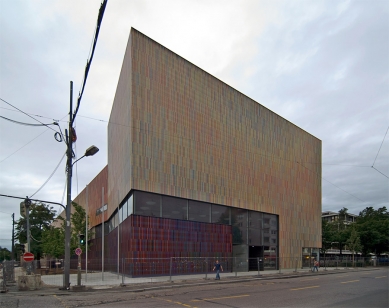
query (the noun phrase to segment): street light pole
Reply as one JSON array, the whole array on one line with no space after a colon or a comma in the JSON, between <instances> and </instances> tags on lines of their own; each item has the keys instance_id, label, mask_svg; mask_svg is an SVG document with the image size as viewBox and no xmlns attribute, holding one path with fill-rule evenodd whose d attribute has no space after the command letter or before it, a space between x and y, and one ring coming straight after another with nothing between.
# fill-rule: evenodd
<instances>
[{"instance_id":1,"label":"street light pole","mask_svg":"<svg viewBox=\"0 0 389 308\"><path fill-rule=\"evenodd\" d=\"M70 239L71 235L70 230L71 200L71 190L72 168L72 146L73 142L72 129L72 113L73 91L73 83L74 82L70 81L70 100L69 123L69 131L65 130L65 134L67 147L67 163L66 167L67 171L67 197L65 229L65 249L64 272L64 282L63 289L69 289L70 285Z\"/></svg>"},{"instance_id":2,"label":"street light pole","mask_svg":"<svg viewBox=\"0 0 389 308\"><path fill-rule=\"evenodd\" d=\"M86 150L84 155L78 159L73 163L72 161L73 157L73 153L72 146L76 138L74 130L72 127L73 118L72 117L72 105L73 87L73 83L71 80L70 85L70 101L69 124L69 130L65 130L65 135L67 147L67 163L66 167L67 173L67 202L65 212L66 212L65 237L65 251L64 270L63 285L63 289L66 290L70 289L70 251L71 229L70 219L71 213L71 202L72 204L71 195L72 171L73 164L84 157L92 156L100 150L96 146L92 145Z\"/></svg>"}]
</instances>

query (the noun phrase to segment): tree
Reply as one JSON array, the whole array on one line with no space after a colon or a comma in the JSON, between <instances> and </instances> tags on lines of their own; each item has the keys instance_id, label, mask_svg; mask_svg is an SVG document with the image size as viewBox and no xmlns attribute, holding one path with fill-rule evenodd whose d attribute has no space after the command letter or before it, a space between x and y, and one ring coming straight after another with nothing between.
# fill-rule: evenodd
<instances>
[{"instance_id":1,"label":"tree","mask_svg":"<svg viewBox=\"0 0 389 308\"><path fill-rule=\"evenodd\" d=\"M42 248L42 234L45 230L49 229L54 219L56 211L51 207L45 204L41 203L35 203L30 206L29 218L30 228L30 250L35 256L38 261L41 258L43 253ZM19 243L27 243L27 223L26 218L22 217L16 222L15 235L16 239L18 239Z\"/></svg>"},{"instance_id":2,"label":"tree","mask_svg":"<svg viewBox=\"0 0 389 308\"><path fill-rule=\"evenodd\" d=\"M329 249L331 248L331 244L334 240L334 232L333 227L331 223L325 220L322 220L322 246L321 251L324 253Z\"/></svg>"},{"instance_id":3,"label":"tree","mask_svg":"<svg viewBox=\"0 0 389 308\"><path fill-rule=\"evenodd\" d=\"M388 252L389 242L389 213L385 207L380 208L376 210L372 207L368 207L360 212L355 225L360 237L363 247L362 251L365 256L369 253L373 253L379 255L384 252Z\"/></svg>"},{"instance_id":4,"label":"tree","mask_svg":"<svg viewBox=\"0 0 389 308\"><path fill-rule=\"evenodd\" d=\"M43 244L42 245L44 253L55 258L59 258L63 256L65 252L64 247L65 249L64 241L65 243L65 220L59 216L56 218L63 221L60 228L52 226L44 232L42 239ZM78 241L78 234L85 234L86 222L86 213L83 207L72 201L72 204L74 211L71 216L71 235L70 248L71 254L80 245ZM88 238L90 239L92 235L91 231L88 231ZM89 250L90 245L88 245Z\"/></svg>"},{"instance_id":5,"label":"tree","mask_svg":"<svg viewBox=\"0 0 389 308\"><path fill-rule=\"evenodd\" d=\"M347 241L347 246L349 250L353 253L352 258L353 264L354 262L354 255L356 252L360 252L362 249L362 247L359 235L358 234L355 227L352 227L351 229L351 233L349 238Z\"/></svg>"},{"instance_id":6,"label":"tree","mask_svg":"<svg viewBox=\"0 0 389 308\"><path fill-rule=\"evenodd\" d=\"M332 243L337 243L339 248L340 255L342 255L342 251L343 247L346 243L350 235L350 231L352 231L348 228L348 224L346 222L347 213L348 209L347 208L343 208L337 213L339 213L338 218L337 220L329 223L331 225L332 233Z\"/></svg>"},{"instance_id":7,"label":"tree","mask_svg":"<svg viewBox=\"0 0 389 308\"><path fill-rule=\"evenodd\" d=\"M6 248L2 248L0 245L0 262L4 261L5 260L11 260L11 252Z\"/></svg>"},{"instance_id":8,"label":"tree","mask_svg":"<svg viewBox=\"0 0 389 308\"><path fill-rule=\"evenodd\" d=\"M71 247L71 251L74 251L77 247L81 247L80 246L78 239L78 235L81 234L85 234L86 226L86 214L85 209L81 206L74 202L72 202L72 206L74 207L74 212L72 213L71 220L72 226ZM88 230L88 239L91 239L92 235L92 231ZM88 245L88 250L90 246L91 245Z\"/></svg>"},{"instance_id":9,"label":"tree","mask_svg":"<svg viewBox=\"0 0 389 308\"><path fill-rule=\"evenodd\" d=\"M60 228L52 226L44 231L42 235L42 249L45 254L53 257L58 258L62 257L64 254L65 231L64 224L64 219L60 216L56 218L62 220L62 227Z\"/></svg>"}]
</instances>

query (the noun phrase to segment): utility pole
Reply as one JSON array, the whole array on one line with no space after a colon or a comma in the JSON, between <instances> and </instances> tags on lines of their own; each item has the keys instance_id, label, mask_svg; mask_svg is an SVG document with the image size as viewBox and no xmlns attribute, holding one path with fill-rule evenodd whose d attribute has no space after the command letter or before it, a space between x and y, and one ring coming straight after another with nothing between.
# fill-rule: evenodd
<instances>
[{"instance_id":1,"label":"utility pole","mask_svg":"<svg viewBox=\"0 0 389 308\"><path fill-rule=\"evenodd\" d=\"M14 239L14 226L15 222L14 217L14 212L12 215L13 222L12 227L12 253L11 260L15 260L16 259L15 256Z\"/></svg>"},{"instance_id":2,"label":"utility pole","mask_svg":"<svg viewBox=\"0 0 389 308\"><path fill-rule=\"evenodd\" d=\"M72 161L73 155L72 146L73 142L72 123L72 115L73 87L73 83L74 82L70 81L70 100L69 123L69 130L65 129L65 133L67 148L67 163L66 167L67 171L67 197L65 229L65 249L64 272L64 283L63 287L65 290L70 288L70 243L71 231L70 226L71 204L71 193L72 171Z\"/></svg>"},{"instance_id":3,"label":"utility pole","mask_svg":"<svg viewBox=\"0 0 389 308\"><path fill-rule=\"evenodd\" d=\"M30 230L29 213L29 209L31 205L31 201L27 196L25 200L26 213L27 229L27 251L25 252L31 252L30 241Z\"/></svg>"}]
</instances>

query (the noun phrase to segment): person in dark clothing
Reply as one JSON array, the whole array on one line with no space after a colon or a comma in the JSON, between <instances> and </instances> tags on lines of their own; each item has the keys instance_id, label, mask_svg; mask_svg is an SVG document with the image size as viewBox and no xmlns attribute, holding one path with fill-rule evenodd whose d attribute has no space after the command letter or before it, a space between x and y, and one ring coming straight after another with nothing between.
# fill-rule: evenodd
<instances>
[{"instance_id":1,"label":"person in dark clothing","mask_svg":"<svg viewBox=\"0 0 389 308\"><path fill-rule=\"evenodd\" d=\"M222 266L217 259L216 262L214 265L213 271L217 270L216 271L216 276L215 280L220 280L220 274L219 276L220 270L223 271L223 267Z\"/></svg>"},{"instance_id":2,"label":"person in dark clothing","mask_svg":"<svg viewBox=\"0 0 389 308\"><path fill-rule=\"evenodd\" d=\"M314 273L315 270L318 271L319 262L316 260L314 260L314 264L312 272L313 271Z\"/></svg>"}]
</instances>

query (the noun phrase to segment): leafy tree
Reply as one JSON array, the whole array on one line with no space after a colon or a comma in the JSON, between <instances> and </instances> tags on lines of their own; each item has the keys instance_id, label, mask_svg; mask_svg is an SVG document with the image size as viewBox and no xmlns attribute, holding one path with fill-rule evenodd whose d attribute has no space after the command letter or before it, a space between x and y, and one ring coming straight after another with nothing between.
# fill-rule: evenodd
<instances>
[{"instance_id":1,"label":"leafy tree","mask_svg":"<svg viewBox=\"0 0 389 308\"><path fill-rule=\"evenodd\" d=\"M348 239L351 231L346 222L347 213L348 209L347 208L343 208L337 213L339 213L338 218L336 221L330 222L332 231L332 235L333 243L337 242L339 249L340 255L342 255L342 250Z\"/></svg>"},{"instance_id":2,"label":"leafy tree","mask_svg":"<svg viewBox=\"0 0 389 308\"><path fill-rule=\"evenodd\" d=\"M38 261L43 254L42 247L42 233L46 230L50 228L51 224L54 220L55 215L56 211L51 207L45 204L41 203L35 203L30 206L29 218L30 228L30 250L35 256ZM21 217L16 223L15 234L16 239L21 243L27 243L27 222L25 218Z\"/></svg>"},{"instance_id":3,"label":"leafy tree","mask_svg":"<svg viewBox=\"0 0 389 308\"><path fill-rule=\"evenodd\" d=\"M61 228L59 228L52 226L44 232L43 239L43 249L45 254L58 258L64 256L65 252L65 220L60 216L56 218L62 220ZM70 247L71 255L76 248L80 246L78 240L78 234L85 234L86 222L86 213L83 207L72 201L72 206L74 210L71 216L71 234ZM91 231L88 231L88 238L90 239L92 235ZM89 250L90 245L88 245Z\"/></svg>"},{"instance_id":4,"label":"leafy tree","mask_svg":"<svg viewBox=\"0 0 389 308\"><path fill-rule=\"evenodd\" d=\"M5 260L11 260L11 252L6 248L4 247L3 249L0 245L0 262L4 261Z\"/></svg>"},{"instance_id":5,"label":"leafy tree","mask_svg":"<svg viewBox=\"0 0 389 308\"><path fill-rule=\"evenodd\" d=\"M353 255L353 264L354 262L354 255L356 252L360 252L362 249L362 247L359 235L358 234L355 227L352 227L351 229L351 233L349 238L347 241L347 246L350 251L352 251Z\"/></svg>"},{"instance_id":6,"label":"leafy tree","mask_svg":"<svg viewBox=\"0 0 389 308\"><path fill-rule=\"evenodd\" d=\"M52 226L43 232L42 237L42 249L45 254L53 257L58 258L62 257L64 254L65 231L64 224L64 219L60 216L56 218L63 221L62 222L62 226L63 227L59 228Z\"/></svg>"},{"instance_id":7,"label":"leafy tree","mask_svg":"<svg viewBox=\"0 0 389 308\"><path fill-rule=\"evenodd\" d=\"M74 212L72 213L71 220L72 225L71 246L71 251L73 251L78 247L80 246L78 239L78 235L80 234L84 234L85 236L86 224L86 214L85 209L81 206L74 202L72 202L72 206L74 207ZM88 239L91 239L92 235L93 235L91 231L88 230ZM90 246L91 245L88 245L88 250Z\"/></svg>"},{"instance_id":8,"label":"leafy tree","mask_svg":"<svg viewBox=\"0 0 389 308\"><path fill-rule=\"evenodd\" d=\"M373 253L379 255L384 252L388 252L389 248L389 213L385 207L380 208L376 210L372 207L368 207L360 212L355 225L360 237L363 248L362 252L365 256L369 253Z\"/></svg>"},{"instance_id":9,"label":"leafy tree","mask_svg":"<svg viewBox=\"0 0 389 308\"><path fill-rule=\"evenodd\" d=\"M333 225L329 222L325 220L322 220L322 246L321 251L324 253L329 249L331 248L331 244L334 240L334 232Z\"/></svg>"}]
</instances>

